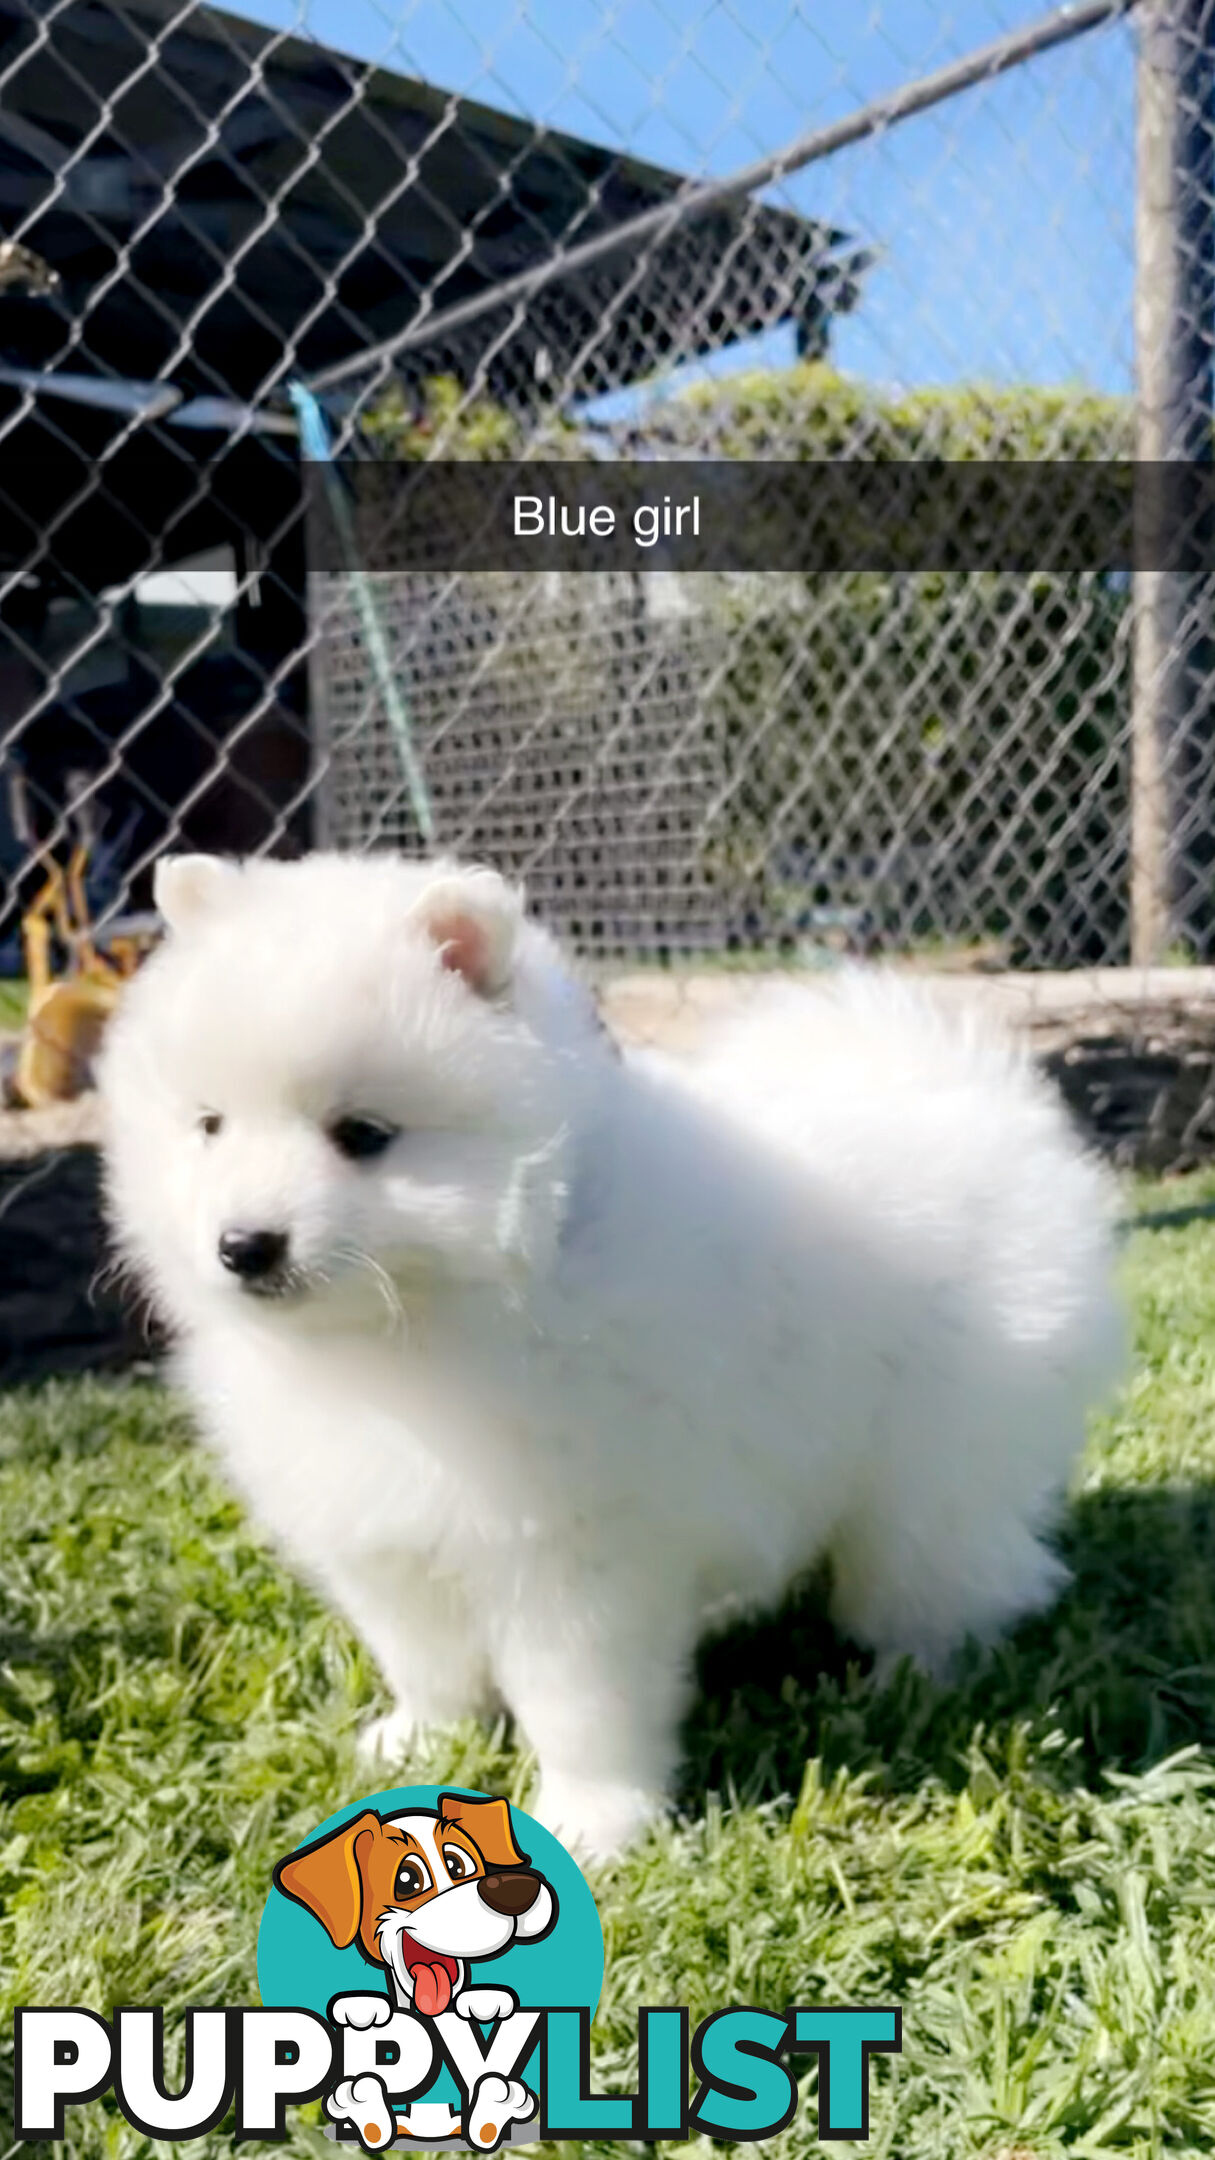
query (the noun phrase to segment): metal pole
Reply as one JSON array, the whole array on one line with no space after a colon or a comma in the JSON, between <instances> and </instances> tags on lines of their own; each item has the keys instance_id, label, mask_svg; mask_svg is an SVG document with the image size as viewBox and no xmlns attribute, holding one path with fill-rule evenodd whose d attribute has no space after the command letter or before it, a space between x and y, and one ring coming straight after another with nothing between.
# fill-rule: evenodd
<instances>
[{"instance_id":1,"label":"metal pole","mask_svg":"<svg viewBox=\"0 0 1215 2160\"><path fill-rule=\"evenodd\" d=\"M1212 126L1214 0L1142 0L1138 10L1136 266L1135 323L1137 390L1136 458L1146 466L1212 458L1213 336L1215 329L1215 137ZM1140 966L1159 963L1181 930L1203 932L1191 903L1192 870L1210 853L1211 828L1192 834L1188 784L1201 757L1194 714L1208 696L1201 663L1206 582L1192 571L1149 567L1136 571L1133 596L1131 887L1131 960ZM1167 520L1167 488L1153 489L1149 473L1147 514L1140 528L1141 544L1151 547L1153 522ZM1156 541L1174 544L1178 535L1156 531Z\"/></svg>"}]
</instances>

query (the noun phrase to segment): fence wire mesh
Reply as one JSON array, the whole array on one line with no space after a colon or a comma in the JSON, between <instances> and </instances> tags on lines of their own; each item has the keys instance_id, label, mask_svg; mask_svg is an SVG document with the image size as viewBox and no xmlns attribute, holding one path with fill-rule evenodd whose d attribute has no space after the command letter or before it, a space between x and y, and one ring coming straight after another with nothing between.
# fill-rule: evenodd
<instances>
[{"instance_id":1,"label":"fence wire mesh","mask_svg":"<svg viewBox=\"0 0 1215 2160\"><path fill-rule=\"evenodd\" d=\"M1139 581L1099 574L437 575L309 574L295 386L312 386L337 450L361 458L1119 459L1189 450L1209 424L1210 23L1199 0L1080 6L1043 19L969 0L950 17L912 0L841 19L787 0L738 11L693 0L584 0L582 7L295 9L258 23L192 0L0 0L0 766L1 965L22 975L24 918L52 860L83 841L90 909L114 925L148 907L150 864L165 847L425 846L394 712L367 636L368 594L407 710L441 845L523 873L537 909L597 961L808 955L839 947L1037 969L1210 955L1207 582L1163 579L1172 616ZM1146 37L1174 94L1135 170L1136 65L1143 131ZM1166 219L1144 197L1154 178L1173 187Z\"/></svg>"}]
</instances>

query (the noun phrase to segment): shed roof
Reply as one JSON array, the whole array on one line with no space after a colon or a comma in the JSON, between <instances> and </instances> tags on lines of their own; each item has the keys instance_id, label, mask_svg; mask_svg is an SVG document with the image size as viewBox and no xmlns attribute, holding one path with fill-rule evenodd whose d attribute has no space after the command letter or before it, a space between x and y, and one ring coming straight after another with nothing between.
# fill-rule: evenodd
<instances>
[{"instance_id":1,"label":"shed roof","mask_svg":"<svg viewBox=\"0 0 1215 2160\"><path fill-rule=\"evenodd\" d=\"M31 367L64 360L64 329L78 325L65 363L147 380L168 376L187 390L253 396L270 377L328 367L533 265L676 195L683 176L202 4L183 10L179 0L71 0L41 19L21 0L0 0L0 232L16 230L62 277L55 302L6 296L0 306L0 357ZM778 321L796 320L812 344L824 320L852 303L864 257L837 227L746 201L714 212L654 249L642 272L627 251L549 286L518 321L492 309L450 341L411 352L411 373L483 371L488 389L515 402L554 382L576 394L618 386L649 372L664 356L702 353Z\"/></svg>"}]
</instances>

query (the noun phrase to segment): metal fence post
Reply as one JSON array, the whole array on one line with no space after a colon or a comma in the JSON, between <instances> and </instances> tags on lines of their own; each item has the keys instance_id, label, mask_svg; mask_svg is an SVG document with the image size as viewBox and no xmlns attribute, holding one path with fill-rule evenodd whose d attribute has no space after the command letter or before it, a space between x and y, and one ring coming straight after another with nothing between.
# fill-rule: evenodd
<instances>
[{"instance_id":1,"label":"metal fence post","mask_svg":"<svg viewBox=\"0 0 1215 2160\"><path fill-rule=\"evenodd\" d=\"M1135 325L1137 392L1136 458L1150 467L1178 460L1208 461L1212 456L1213 334L1215 327L1215 137L1212 126L1215 49L1213 0L1142 0L1138 11L1136 266ZM1137 571L1134 583L1132 744L1131 919L1132 960L1146 966L1160 961L1182 929L1205 945L1206 925L1187 904L1184 853L1191 841L1186 782L1196 766L1198 708L1210 701L1199 649L1204 636L1204 581L1191 572L1148 567ZM1159 516L1167 499L1147 479ZM1139 536L1151 535L1151 508Z\"/></svg>"}]
</instances>

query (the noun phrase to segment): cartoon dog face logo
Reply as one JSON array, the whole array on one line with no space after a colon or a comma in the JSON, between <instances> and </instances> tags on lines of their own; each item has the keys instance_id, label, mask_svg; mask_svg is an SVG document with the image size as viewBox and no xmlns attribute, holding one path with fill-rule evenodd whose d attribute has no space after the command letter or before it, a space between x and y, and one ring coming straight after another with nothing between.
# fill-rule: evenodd
<instances>
[{"instance_id":1,"label":"cartoon dog face logo","mask_svg":"<svg viewBox=\"0 0 1215 2160\"><path fill-rule=\"evenodd\" d=\"M391 1994L399 2007L434 2019L459 2000L472 1962L497 1957L516 1942L534 1942L549 1933L557 1921L556 1895L515 1843L508 1802L443 1793L435 1810L408 1810L382 1817L371 1809L279 1863L273 1874L278 1888L317 1917L337 1948L357 1943L366 1962L386 1970Z\"/></svg>"}]
</instances>

